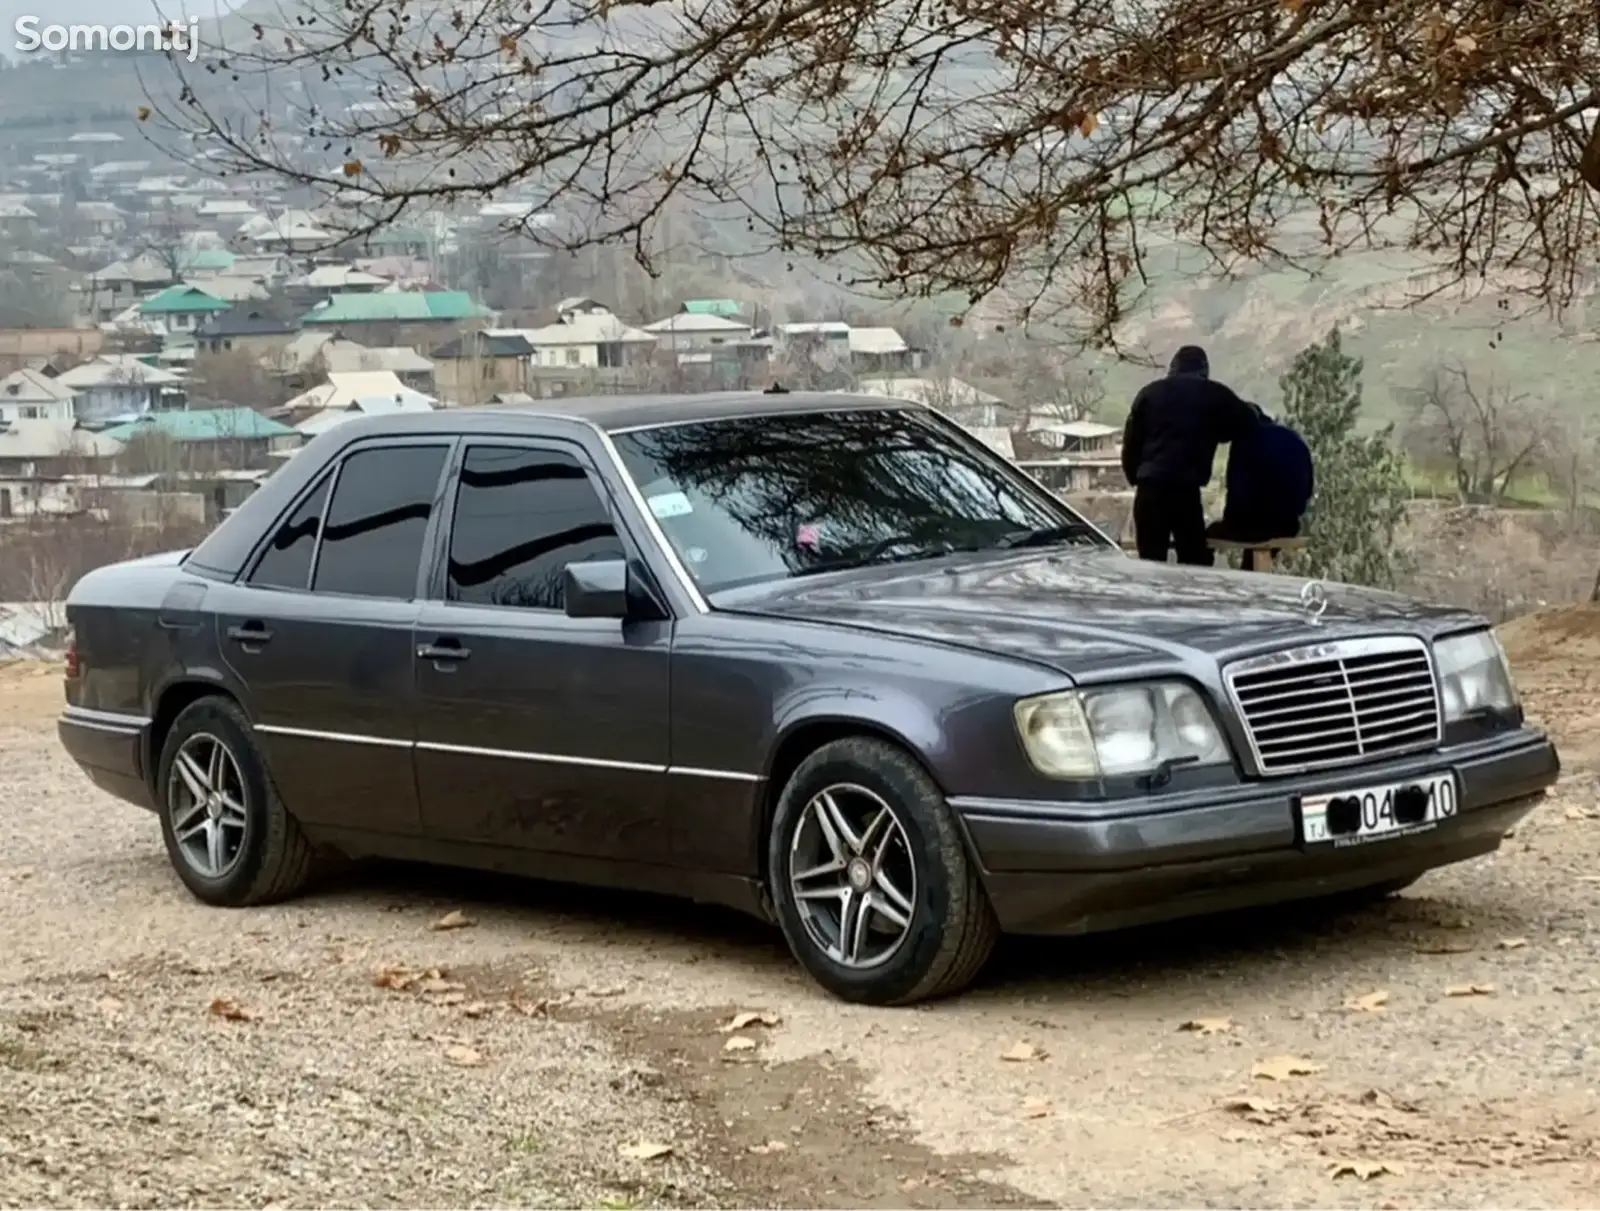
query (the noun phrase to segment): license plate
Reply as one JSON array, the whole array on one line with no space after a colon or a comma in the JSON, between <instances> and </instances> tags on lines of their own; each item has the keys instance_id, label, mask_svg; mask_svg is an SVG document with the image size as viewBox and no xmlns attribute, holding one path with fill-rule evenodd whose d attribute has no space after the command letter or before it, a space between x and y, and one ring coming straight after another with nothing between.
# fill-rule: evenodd
<instances>
[{"instance_id":1,"label":"license plate","mask_svg":"<svg viewBox=\"0 0 1600 1211\"><path fill-rule=\"evenodd\" d=\"M1330 844L1337 848L1396 838L1428 831L1457 814L1457 788L1453 774L1439 774L1403 782L1301 798L1302 836L1306 844Z\"/></svg>"}]
</instances>

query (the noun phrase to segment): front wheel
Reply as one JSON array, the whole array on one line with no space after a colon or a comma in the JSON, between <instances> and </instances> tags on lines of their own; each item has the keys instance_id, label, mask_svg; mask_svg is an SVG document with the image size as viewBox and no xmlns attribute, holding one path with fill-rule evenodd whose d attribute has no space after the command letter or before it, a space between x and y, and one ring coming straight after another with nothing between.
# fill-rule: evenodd
<instances>
[{"instance_id":1,"label":"front wheel","mask_svg":"<svg viewBox=\"0 0 1600 1211\"><path fill-rule=\"evenodd\" d=\"M208 696L191 704L180 713L164 741L156 780L164 839L171 863L182 882L199 899L211 905L233 907L270 903L296 895L310 876L314 855L298 824L279 799L246 717L235 701L219 696Z\"/></svg>"},{"instance_id":2,"label":"front wheel","mask_svg":"<svg viewBox=\"0 0 1600 1211\"><path fill-rule=\"evenodd\" d=\"M904 751L886 742L862 737L836 741L817 750L800 765L781 792L769 839L768 864L770 888L781 926L793 953L819 983L843 1000L880 1005L903 1005L957 992L974 980L996 945L998 925L949 807L926 771Z\"/></svg>"}]
</instances>

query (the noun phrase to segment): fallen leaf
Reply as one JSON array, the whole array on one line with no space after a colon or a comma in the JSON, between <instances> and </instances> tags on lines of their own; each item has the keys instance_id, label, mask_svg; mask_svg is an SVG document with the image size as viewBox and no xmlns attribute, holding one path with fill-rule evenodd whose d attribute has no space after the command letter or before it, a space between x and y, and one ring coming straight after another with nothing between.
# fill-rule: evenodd
<instances>
[{"instance_id":1,"label":"fallen leaf","mask_svg":"<svg viewBox=\"0 0 1600 1211\"><path fill-rule=\"evenodd\" d=\"M726 1040L723 1050L729 1052L742 1052L755 1050L757 1046L756 1041L746 1036L733 1036Z\"/></svg>"},{"instance_id":2,"label":"fallen leaf","mask_svg":"<svg viewBox=\"0 0 1600 1211\"><path fill-rule=\"evenodd\" d=\"M1278 1104L1267 1100L1251 1097L1236 1097L1223 1102L1224 1109L1233 1113L1244 1115L1253 1114L1274 1114L1278 1112L1279 1108Z\"/></svg>"},{"instance_id":3,"label":"fallen leaf","mask_svg":"<svg viewBox=\"0 0 1600 1211\"><path fill-rule=\"evenodd\" d=\"M1513 950L1525 948L1528 944L1528 939L1521 937L1501 938L1497 943L1497 948L1504 950Z\"/></svg>"},{"instance_id":4,"label":"fallen leaf","mask_svg":"<svg viewBox=\"0 0 1600 1211\"><path fill-rule=\"evenodd\" d=\"M1309 1060L1291 1056L1279 1056L1260 1061L1252 1067L1251 1074L1252 1078L1281 1081L1294 1077L1312 1075L1323 1071L1325 1067Z\"/></svg>"},{"instance_id":5,"label":"fallen leaf","mask_svg":"<svg viewBox=\"0 0 1600 1211\"><path fill-rule=\"evenodd\" d=\"M374 986L393 991L404 991L410 988L421 978L420 974L406 967L397 965L387 965L379 968L375 973L372 982Z\"/></svg>"},{"instance_id":6,"label":"fallen leaf","mask_svg":"<svg viewBox=\"0 0 1600 1211\"><path fill-rule=\"evenodd\" d=\"M1494 984L1474 983L1447 986L1444 994L1449 997L1468 997L1493 995L1495 988Z\"/></svg>"},{"instance_id":7,"label":"fallen leaf","mask_svg":"<svg viewBox=\"0 0 1600 1211\"><path fill-rule=\"evenodd\" d=\"M774 1027L782 1021L777 1014L763 1011L747 1011L735 1014L729 1021L718 1028L721 1033L731 1033L755 1025Z\"/></svg>"},{"instance_id":8,"label":"fallen leaf","mask_svg":"<svg viewBox=\"0 0 1600 1211\"><path fill-rule=\"evenodd\" d=\"M762 1155L777 1152L786 1151L789 1146L785 1141L777 1140L771 1140L763 1144L753 1145L748 1149L751 1153Z\"/></svg>"},{"instance_id":9,"label":"fallen leaf","mask_svg":"<svg viewBox=\"0 0 1600 1211\"><path fill-rule=\"evenodd\" d=\"M663 1158L673 1153L673 1147L669 1144L642 1141L637 1143L625 1145L619 1149L619 1153L623 1158L642 1161Z\"/></svg>"},{"instance_id":10,"label":"fallen leaf","mask_svg":"<svg viewBox=\"0 0 1600 1211\"><path fill-rule=\"evenodd\" d=\"M1040 1119L1049 1117L1052 1111L1052 1105L1048 1100L1036 1097L1023 1100L1020 1112L1022 1119Z\"/></svg>"},{"instance_id":11,"label":"fallen leaf","mask_svg":"<svg viewBox=\"0 0 1600 1211\"><path fill-rule=\"evenodd\" d=\"M446 979L438 971L426 975L417 985L417 991L426 994L435 994L457 992L465 988L464 984Z\"/></svg>"},{"instance_id":12,"label":"fallen leaf","mask_svg":"<svg viewBox=\"0 0 1600 1211\"><path fill-rule=\"evenodd\" d=\"M433 1004L444 1007L448 1007L462 1004L467 1000L464 992L449 992L430 999Z\"/></svg>"},{"instance_id":13,"label":"fallen leaf","mask_svg":"<svg viewBox=\"0 0 1600 1211\"><path fill-rule=\"evenodd\" d=\"M355 177L360 175L364 170L363 164L358 160L351 160L345 162L342 167L342 171L346 177Z\"/></svg>"},{"instance_id":14,"label":"fallen leaf","mask_svg":"<svg viewBox=\"0 0 1600 1211\"><path fill-rule=\"evenodd\" d=\"M596 998L609 998L624 995L627 991L627 986L623 984L596 989L587 990L587 995Z\"/></svg>"},{"instance_id":15,"label":"fallen leaf","mask_svg":"<svg viewBox=\"0 0 1600 1211\"><path fill-rule=\"evenodd\" d=\"M472 927L477 924L476 920L468 916L460 910L453 910L431 923L430 930L437 931L452 931Z\"/></svg>"},{"instance_id":16,"label":"fallen leaf","mask_svg":"<svg viewBox=\"0 0 1600 1211\"><path fill-rule=\"evenodd\" d=\"M1042 1059L1044 1054L1040 1049L1024 1041L1018 1041L1001 1054L1000 1058L1004 1061L1011 1062L1028 1062Z\"/></svg>"},{"instance_id":17,"label":"fallen leaf","mask_svg":"<svg viewBox=\"0 0 1600 1211\"><path fill-rule=\"evenodd\" d=\"M445 1057L451 1064L461 1067L475 1067L482 1066L484 1062L482 1055L476 1049L460 1044L453 1044L445 1048Z\"/></svg>"},{"instance_id":18,"label":"fallen leaf","mask_svg":"<svg viewBox=\"0 0 1600 1211\"><path fill-rule=\"evenodd\" d=\"M1399 1165L1390 1162L1362 1160L1342 1160L1331 1162L1328 1167L1328 1177L1335 1179L1348 1176L1353 1176L1365 1182L1383 1175L1401 1176L1404 1171Z\"/></svg>"},{"instance_id":19,"label":"fallen leaf","mask_svg":"<svg viewBox=\"0 0 1600 1211\"><path fill-rule=\"evenodd\" d=\"M212 1015L231 1021L243 1022L255 1020L257 1016L255 1012L244 1007L235 1001L228 998L219 997L213 999L209 1006L209 1011Z\"/></svg>"},{"instance_id":20,"label":"fallen leaf","mask_svg":"<svg viewBox=\"0 0 1600 1211\"><path fill-rule=\"evenodd\" d=\"M1186 1021L1180 1024L1179 1031L1194 1033L1206 1036L1229 1032L1233 1027L1232 1019L1225 1017L1216 1018L1199 1018Z\"/></svg>"},{"instance_id":21,"label":"fallen leaf","mask_svg":"<svg viewBox=\"0 0 1600 1211\"><path fill-rule=\"evenodd\" d=\"M1344 1002L1344 1008L1353 1012L1375 1013L1383 1010L1390 998L1389 992L1385 990L1376 990L1366 994L1349 998Z\"/></svg>"},{"instance_id":22,"label":"fallen leaf","mask_svg":"<svg viewBox=\"0 0 1600 1211\"><path fill-rule=\"evenodd\" d=\"M478 1001L462 1006L461 1011L464 1016L475 1019L483 1017L491 1012L492 1007L484 1002Z\"/></svg>"}]
</instances>

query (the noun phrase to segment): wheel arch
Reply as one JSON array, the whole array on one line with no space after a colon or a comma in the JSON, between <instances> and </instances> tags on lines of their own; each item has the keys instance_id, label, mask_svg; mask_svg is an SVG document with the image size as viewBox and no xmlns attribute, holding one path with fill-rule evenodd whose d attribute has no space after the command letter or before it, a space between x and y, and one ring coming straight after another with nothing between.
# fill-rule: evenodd
<instances>
[{"instance_id":1,"label":"wheel arch","mask_svg":"<svg viewBox=\"0 0 1600 1211\"><path fill-rule=\"evenodd\" d=\"M171 729L180 714L193 703L207 697L223 697L243 708L238 696L219 678L202 674L188 674L165 683L154 697L147 742L146 767L147 781L158 802L160 789L157 785L160 757Z\"/></svg>"},{"instance_id":2,"label":"wheel arch","mask_svg":"<svg viewBox=\"0 0 1600 1211\"><path fill-rule=\"evenodd\" d=\"M768 763L754 842L758 874L764 886L769 875L768 838L781 794L796 770L809 756L828 744L842 739L863 738L880 740L901 750L918 763L944 794L946 790L926 756L904 731L877 718L838 712L822 712L792 719L778 734Z\"/></svg>"}]
</instances>

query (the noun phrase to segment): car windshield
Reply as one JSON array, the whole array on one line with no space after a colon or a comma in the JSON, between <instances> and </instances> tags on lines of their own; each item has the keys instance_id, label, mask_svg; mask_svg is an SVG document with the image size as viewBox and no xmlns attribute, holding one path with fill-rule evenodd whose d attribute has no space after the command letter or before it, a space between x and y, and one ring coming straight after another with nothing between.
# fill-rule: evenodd
<instances>
[{"instance_id":1,"label":"car windshield","mask_svg":"<svg viewBox=\"0 0 1600 1211\"><path fill-rule=\"evenodd\" d=\"M974 439L922 410L857 409L730 419L650 428L616 435L616 447L667 539L704 593L846 567L989 548L1065 543L1106 546L1103 536L1041 488L1035 488Z\"/></svg>"}]
</instances>

